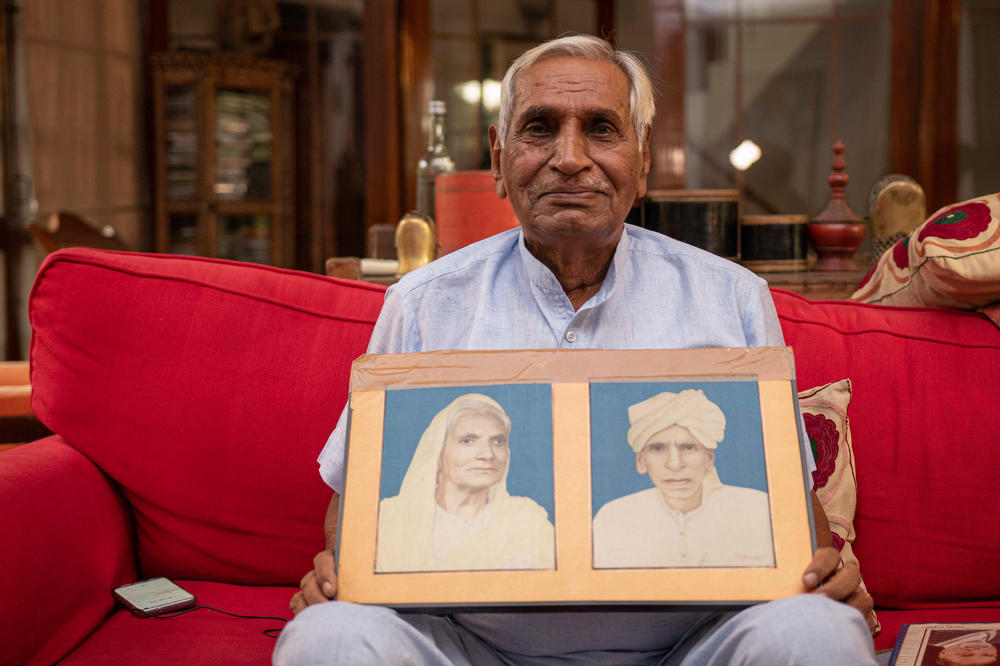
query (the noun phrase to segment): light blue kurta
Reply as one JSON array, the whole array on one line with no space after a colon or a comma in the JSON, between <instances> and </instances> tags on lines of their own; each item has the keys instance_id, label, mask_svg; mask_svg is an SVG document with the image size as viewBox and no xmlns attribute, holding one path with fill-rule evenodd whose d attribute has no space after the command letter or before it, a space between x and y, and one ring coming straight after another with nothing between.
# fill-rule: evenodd
<instances>
[{"instance_id":1,"label":"light blue kurta","mask_svg":"<svg viewBox=\"0 0 1000 666\"><path fill-rule=\"evenodd\" d=\"M369 353L395 353L453 349L597 348L614 349L779 346L784 342L766 282L736 264L648 230L627 225L601 290L576 312L551 272L525 249L520 230L511 230L451 254L407 275L389 290L369 346ZM694 666L851 663L874 664L872 645L863 617L852 608L817 595L800 595L735 613L688 611L660 612L616 612L471 613L442 616L397 613L381 607L332 602L310 606L284 629L274 655L275 664L326 663L460 664L679 664ZM343 415L318 459L323 479L338 492L342 482L346 419Z\"/></svg>"},{"instance_id":2,"label":"light blue kurta","mask_svg":"<svg viewBox=\"0 0 1000 666\"><path fill-rule=\"evenodd\" d=\"M599 291L576 311L551 271L526 250L520 229L510 230L450 254L406 276L390 288L368 348L368 353L401 353L440 350L547 349L555 348L644 349L715 347L783 346L784 341L766 282L739 265L655 232L627 224L607 275ZM343 415L319 457L321 475L330 487L341 490L346 419Z\"/></svg>"}]
</instances>

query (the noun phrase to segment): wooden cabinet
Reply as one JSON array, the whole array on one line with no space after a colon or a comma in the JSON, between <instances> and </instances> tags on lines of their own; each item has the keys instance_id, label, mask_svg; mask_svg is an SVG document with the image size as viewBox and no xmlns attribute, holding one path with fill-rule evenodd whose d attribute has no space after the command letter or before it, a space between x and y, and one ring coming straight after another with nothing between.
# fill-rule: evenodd
<instances>
[{"instance_id":1,"label":"wooden cabinet","mask_svg":"<svg viewBox=\"0 0 1000 666\"><path fill-rule=\"evenodd\" d=\"M294 251L294 223L291 86L287 62L220 54L163 53L151 56L154 115L155 190L154 195L155 242L158 252L207 256L291 267Z\"/></svg>"}]
</instances>

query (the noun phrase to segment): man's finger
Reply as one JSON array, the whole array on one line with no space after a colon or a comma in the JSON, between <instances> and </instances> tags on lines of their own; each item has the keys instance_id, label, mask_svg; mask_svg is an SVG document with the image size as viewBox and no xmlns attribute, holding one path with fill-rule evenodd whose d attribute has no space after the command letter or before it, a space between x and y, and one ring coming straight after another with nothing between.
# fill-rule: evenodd
<instances>
[{"instance_id":1,"label":"man's finger","mask_svg":"<svg viewBox=\"0 0 1000 666\"><path fill-rule=\"evenodd\" d=\"M304 601L308 605L325 602L329 600L322 591L313 572L309 572L311 573L304 579L300 590L304 597Z\"/></svg>"},{"instance_id":2,"label":"man's finger","mask_svg":"<svg viewBox=\"0 0 1000 666\"><path fill-rule=\"evenodd\" d=\"M844 602L859 610L864 617L873 636L876 636L881 629L874 611L874 600L869 593L859 586Z\"/></svg>"},{"instance_id":3,"label":"man's finger","mask_svg":"<svg viewBox=\"0 0 1000 666\"><path fill-rule=\"evenodd\" d=\"M300 590L306 587L310 579L315 577L315 571L310 569L300 580L299 586Z\"/></svg>"},{"instance_id":4,"label":"man's finger","mask_svg":"<svg viewBox=\"0 0 1000 666\"><path fill-rule=\"evenodd\" d=\"M814 589L834 573L842 563L839 552L831 547L818 548L814 555L813 559L807 567L803 575L803 582L810 591Z\"/></svg>"},{"instance_id":5,"label":"man's finger","mask_svg":"<svg viewBox=\"0 0 1000 666\"><path fill-rule=\"evenodd\" d=\"M318 585L327 599L331 599L335 596L337 588L337 582L335 570L333 553L327 549L318 553L314 558L314 570Z\"/></svg>"},{"instance_id":6,"label":"man's finger","mask_svg":"<svg viewBox=\"0 0 1000 666\"><path fill-rule=\"evenodd\" d=\"M859 568L856 563L850 562L838 570L818 587L815 592L829 597L835 600L848 601L859 588L861 580Z\"/></svg>"},{"instance_id":7,"label":"man's finger","mask_svg":"<svg viewBox=\"0 0 1000 666\"><path fill-rule=\"evenodd\" d=\"M297 592L293 596L290 602L290 608L293 614L297 614L303 610L307 605L304 600L303 594L301 590Z\"/></svg>"},{"instance_id":8,"label":"man's finger","mask_svg":"<svg viewBox=\"0 0 1000 666\"><path fill-rule=\"evenodd\" d=\"M858 610L867 618L874 607L873 600L871 596L859 586L849 596L844 599L844 602Z\"/></svg>"}]
</instances>

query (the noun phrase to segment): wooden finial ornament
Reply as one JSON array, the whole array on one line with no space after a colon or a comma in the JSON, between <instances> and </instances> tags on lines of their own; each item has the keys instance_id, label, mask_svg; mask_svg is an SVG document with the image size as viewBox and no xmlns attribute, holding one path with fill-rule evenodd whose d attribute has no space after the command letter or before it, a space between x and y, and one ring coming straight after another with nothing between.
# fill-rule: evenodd
<instances>
[{"instance_id":1,"label":"wooden finial ornament","mask_svg":"<svg viewBox=\"0 0 1000 666\"><path fill-rule=\"evenodd\" d=\"M844 158L845 146L839 139L833 146L832 172L828 179L831 192L831 198L824 210L809 222L809 233L819 258L813 270L858 270L853 257L865 236L866 230L864 222L856 216L847 204L845 198L846 187L849 181Z\"/></svg>"}]
</instances>

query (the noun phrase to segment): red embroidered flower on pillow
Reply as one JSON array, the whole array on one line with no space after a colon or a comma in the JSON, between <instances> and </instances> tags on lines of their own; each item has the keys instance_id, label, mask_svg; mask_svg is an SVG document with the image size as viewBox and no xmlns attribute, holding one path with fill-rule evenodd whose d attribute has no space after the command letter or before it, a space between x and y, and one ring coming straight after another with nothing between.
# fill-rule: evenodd
<instances>
[{"instance_id":1,"label":"red embroidered flower on pillow","mask_svg":"<svg viewBox=\"0 0 1000 666\"><path fill-rule=\"evenodd\" d=\"M804 413L803 416L807 432L814 455L816 468L813 474L814 488L818 489L824 487L834 470L839 450L838 441L840 436L834 422L819 414Z\"/></svg>"},{"instance_id":2,"label":"red embroidered flower on pillow","mask_svg":"<svg viewBox=\"0 0 1000 666\"><path fill-rule=\"evenodd\" d=\"M904 269L909 267L909 252L908 250L910 237L906 236L898 241L892 248L892 257L895 264L900 268Z\"/></svg>"},{"instance_id":3,"label":"red embroidered flower on pillow","mask_svg":"<svg viewBox=\"0 0 1000 666\"><path fill-rule=\"evenodd\" d=\"M968 202L951 208L924 225L923 229L918 233L918 240L922 241L930 236L958 240L966 240L974 237L986 230L990 223L991 213L987 205L977 202Z\"/></svg>"}]
</instances>

